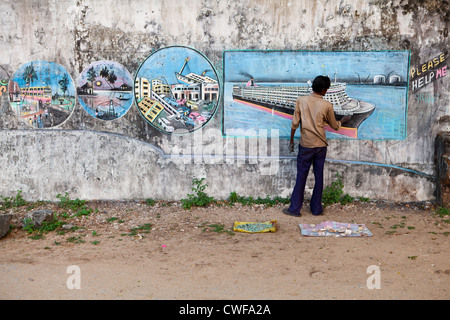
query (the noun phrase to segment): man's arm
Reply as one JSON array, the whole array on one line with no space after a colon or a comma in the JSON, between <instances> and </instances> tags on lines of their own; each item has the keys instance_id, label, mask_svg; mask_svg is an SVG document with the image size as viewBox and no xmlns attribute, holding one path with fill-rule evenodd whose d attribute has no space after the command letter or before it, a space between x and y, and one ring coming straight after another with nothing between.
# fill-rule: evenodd
<instances>
[{"instance_id":1,"label":"man's arm","mask_svg":"<svg viewBox=\"0 0 450 320\"><path fill-rule=\"evenodd\" d=\"M326 121L331 127L332 128L337 131L340 129L341 125L341 121L337 121L335 117L333 108L331 104L331 102L329 108L328 106L327 115L327 121Z\"/></svg>"},{"instance_id":2,"label":"man's arm","mask_svg":"<svg viewBox=\"0 0 450 320\"><path fill-rule=\"evenodd\" d=\"M292 152L294 151L294 137L296 130L297 129L291 129L290 141L289 146L289 151Z\"/></svg>"},{"instance_id":3,"label":"man's arm","mask_svg":"<svg viewBox=\"0 0 450 320\"><path fill-rule=\"evenodd\" d=\"M297 129L300 125L301 121L299 103L300 103L299 99L297 99L296 104L294 111L293 117L291 125L291 131L289 147L289 151L292 152L294 151L294 136Z\"/></svg>"}]
</instances>

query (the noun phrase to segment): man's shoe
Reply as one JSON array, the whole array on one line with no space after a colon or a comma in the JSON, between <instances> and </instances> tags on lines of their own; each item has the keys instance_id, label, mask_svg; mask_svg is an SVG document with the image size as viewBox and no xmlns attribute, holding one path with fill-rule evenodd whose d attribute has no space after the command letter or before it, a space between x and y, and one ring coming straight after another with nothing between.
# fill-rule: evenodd
<instances>
[{"instance_id":1,"label":"man's shoe","mask_svg":"<svg viewBox=\"0 0 450 320\"><path fill-rule=\"evenodd\" d=\"M301 215L300 213L298 214L291 213L288 208L286 208L282 210L283 213L287 215L298 217L302 216Z\"/></svg>"}]
</instances>

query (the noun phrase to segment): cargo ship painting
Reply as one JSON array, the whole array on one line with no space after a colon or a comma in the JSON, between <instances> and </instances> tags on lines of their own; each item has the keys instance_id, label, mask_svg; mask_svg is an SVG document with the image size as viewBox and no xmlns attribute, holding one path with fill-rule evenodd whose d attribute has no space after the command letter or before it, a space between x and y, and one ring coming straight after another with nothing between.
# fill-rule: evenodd
<instances>
[{"instance_id":1,"label":"cargo ship painting","mask_svg":"<svg viewBox=\"0 0 450 320\"><path fill-rule=\"evenodd\" d=\"M239 102L266 112L292 120L297 98L302 96L306 96L312 93L310 82L304 84L282 85L257 85L252 78L246 84L234 85L232 94L234 101ZM324 99L332 103L336 119L340 120L343 116L347 115L351 116L350 120L344 123L340 129L336 131L326 124L325 130L353 138L358 138L358 129L362 122L366 120L375 110L375 106L371 103L349 97L346 92L346 83L334 82L328 90Z\"/></svg>"},{"instance_id":2,"label":"cargo ship painting","mask_svg":"<svg viewBox=\"0 0 450 320\"><path fill-rule=\"evenodd\" d=\"M351 139L366 140L402 140L406 138L408 99L409 51L326 51L254 50L230 50L223 53L223 86L224 90L222 131L225 136L244 137L254 137L258 135L259 130L269 130L283 139L288 139L291 133L290 126L297 98L312 94L311 82L320 74L330 77L331 85L323 99L332 103L336 119L339 120L346 115L350 115L350 120L343 123L343 127L337 132L329 127L325 128L328 139L347 140ZM301 133L297 129L295 137L299 137Z\"/></svg>"}]
</instances>

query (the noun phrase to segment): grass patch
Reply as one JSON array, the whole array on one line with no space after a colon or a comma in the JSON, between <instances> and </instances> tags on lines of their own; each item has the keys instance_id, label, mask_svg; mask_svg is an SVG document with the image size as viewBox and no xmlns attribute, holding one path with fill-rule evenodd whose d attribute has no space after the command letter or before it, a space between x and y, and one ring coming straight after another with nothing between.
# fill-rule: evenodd
<instances>
[{"instance_id":1,"label":"grass patch","mask_svg":"<svg viewBox=\"0 0 450 320\"><path fill-rule=\"evenodd\" d=\"M73 236L68 238L67 237L66 242L78 244L83 243L85 243L85 240L82 239L81 236Z\"/></svg>"},{"instance_id":2,"label":"grass patch","mask_svg":"<svg viewBox=\"0 0 450 320\"><path fill-rule=\"evenodd\" d=\"M442 222L446 223L450 223L450 209L448 208L442 207L438 207L435 211L435 215L436 215L443 219Z\"/></svg>"},{"instance_id":3,"label":"grass patch","mask_svg":"<svg viewBox=\"0 0 450 320\"><path fill-rule=\"evenodd\" d=\"M69 194L67 191L63 197L61 194L56 195L59 200L58 206L61 208L74 212L73 216L75 217L88 216L93 212L93 209L89 208L87 205L85 200L81 200L77 198L73 200L69 198Z\"/></svg>"},{"instance_id":4,"label":"grass patch","mask_svg":"<svg viewBox=\"0 0 450 320\"><path fill-rule=\"evenodd\" d=\"M207 222L206 222L199 226L200 227L202 228L202 232L211 232L222 233L226 233L229 235L234 235L235 233L233 231L225 229L225 226L222 224L209 224L208 226Z\"/></svg>"},{"instance_id":5,"label":"grass patch","mask_svg":"<svg viewBox=\"0 0 450 320\"><path fill-rule=\"evenodd\" d=\"M65 224L65 222L60 220L56 217L54 216L53 220L51 221L45 221L39 226L34 226L34 225L31 218L25 218L23 221L23 225L22 229L26 231L29 234L34 234L28 238L35 240L41 239L45 238L44 234L47 233L54 231L58 229L63 225Z\"/></svg>"},{"instance_id":6,"label":"grass patch","mask_svg":"<svg viewBox=\"0 0 450 320\"><path fill-rule=\"evenodd\" d=\"M123 236L127 235L128 236L134 236L143 233L150 233L151 227L152 229L152 224L148 223L142 225L140 225L137 227L130 229L129 233L121 234Z\"/></svg>"},{"instance_id":7,"label":"grass patch","mask_svg":"<svg viewBox=\"0 0 450 320\"><path fill-rule=\"evenodd\" d=\"M216 202L214 198L207 195L205 191L207 184L203 184L204 178L199 179L195 178L192 181L193 186L191 190L195 192L195 194L188 194L186 198L180 200L182 204L184 209L190 209L194 206L199 207L203 207Z\"/></svg>"},{"instance_id":8,"label":"grass patch","mask_svg":"<svg viewBox=\"0 0 450 320\"><path fill-rule=\"evenodd\" d=\"M373 221L372 224L377 225L379 228L383 228L382 224L378 222Z\"/></svg>"},{"instance_id":9,"label":"grass patch","mask_svg":"<svg viewBox=\"0 0 450 320\"><path fill-rule=\"evenodd\" d=\"M251 196L246 197L242 196L240 196L234 191L230 193L230 195L227 202L231 205L238 203L249 206L256 204L262 204L266 206L267 207L271 207L278 204L289 204L290 202L290 198L285 198L277 196L273 198L269 197L268 195L264 198L259 197L255 198Z\"/></svg>"},{"instance_id":10,"label":"grass patch","mask_svg":"<svg viewBox=\"0 0 450 320\"><path fill-rule=\"evenodd\" d=\"M336 180L331 183L331 185L325 187L323 191L322 197L322 201L324 208L332 204L339 203L343 205L346 205L353 202L355 198L347 194L344 194L343 188L344 188L341 175L338 173L336 173ZM370 199L362 197L358 199L363 202L368 202Z\"/></svg>"},{"instance_id":11,"label":"grass patch","mask_svg":"<svg viewBox=\"0 0 450 320\"><path fill-rule=\"evenodd\" d=\"M149 198L145 200L145 202L148 206L152 206L156 205L157 201L155 199Z\"/></svg>"},{"instance_id":12,"label":"grass patch","mask_svg":"<svg viewBox=\"0 0 450 320\"><path fill-rule=\"evenodd\" d=\"M24 206L28 204L26 200L23 199L21 190L18 190L15 197L6 197L0 196L0 210L4 210L8 209L13 208Z\"/></svg>"},{"instance_id":13,"label":"grass patch","mask_svg":"<svg viewBox=\"0 0 450 320\"><path fill-rule=\"evenodd\" d=\"M28 238L35 239L43 239L45 234L54 231L58 231L59 236L65 234L65 231L60 229L63 225L68 223L69 219L73 217L88 216L94 211L86 205L86 201L77 199L73 200L70 199L68 193L63 196L60 194L56 195L59 200L58 207L69 211L71 214L66 211L58 214L54 214L52 221L45 221L39 226L34 225L31 219L27 218L23 220L23 225L22 229L29 234L34 234ZM31 205L22 199L20 191L12 203L9 198L7 206L29 205L29 208L35 209L36 205ZM78 227L73 227L70 231L75 231Z\"/></svg>"}]
</instances>

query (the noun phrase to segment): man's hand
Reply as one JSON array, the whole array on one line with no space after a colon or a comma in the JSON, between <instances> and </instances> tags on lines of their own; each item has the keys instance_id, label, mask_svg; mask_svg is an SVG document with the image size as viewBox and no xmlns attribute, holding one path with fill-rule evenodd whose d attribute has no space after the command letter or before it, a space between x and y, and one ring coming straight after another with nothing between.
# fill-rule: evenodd
<instances>
[{"instance_id":1,"label":"man's hand","mask_svg":"<svg viewBox=\"0 0 450 320\"><path fill-rule=\"evenodd\" d=\"M342 123L344 123L350 120L351 118L351 116L350 115L346 115L342 117L340 121Z\"/></svg>"},{"instance_id":2,"label":"man's hand","mask_svg":"<svg viewBox=\"0 0 450 320\"><path fill-rule=\"evenodd\" d=\"M292 142L290 142L289 146L289 150L290 152L294 152L294 143Z\"/></svg>"},{"instance_id":3,"label":"man's hand","mask_svg":"<svg viewBox=\"0 0 450 320\"><path fill-rule=\"evenodd\" d=\"M294 138L295 132L296 130L291 128L291 131L289 143L289 150L290 152L294 152Z\"/></svg>"}]
</instances>

